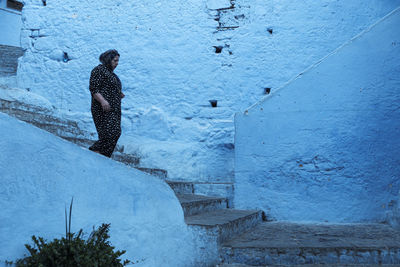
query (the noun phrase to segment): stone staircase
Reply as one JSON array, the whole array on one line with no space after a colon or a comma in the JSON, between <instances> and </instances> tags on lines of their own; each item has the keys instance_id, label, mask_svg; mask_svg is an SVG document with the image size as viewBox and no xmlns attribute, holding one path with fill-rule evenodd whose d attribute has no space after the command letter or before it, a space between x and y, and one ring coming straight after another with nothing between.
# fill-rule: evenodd
<instances>
[{"instance_id":1,"label":"stone staircase","mask_svg":"<svg viewBox=\"0 0 400 267\"><path fill-rule=\"evenodd\" d=\"M136 155L125 154L119 145L113 155L113 159L165 180L174 191L181 204L188 227L196 234L200 248L203 252L202 259L207 259L207 262L198 262L195 266L308 266L383 266L400 266L400 232L384 224L305 224L282 222L267 222L262 211L252 210L240 210L232 209L233 193L233 183L219 183L214 184L198 182L175 181L169 177L167 172L161 169L147 168L140 165L140 158ZM62 118L48 108L31 105L21 102L2 99L0 94L0 111L32 124L78 145L86 148L93 142L94 134L83 131L76 122Z\"/></svg>"},{"instance_id":2,"label":"stone staircase","mask_svg":"<svg viewBox=\"0 0 400 267\"><path fill-rule=\"evenodd\" d=\"M201 244L208 244L204 251L204 255L200 258L208 258L208 263L199 262L196 266L214 266L221 261L221 244L240 234L250 230L263 221L263 211L255 210L239 210L228 208L228 199L224 197L197 195L195 190L196 186L195 183L167 181L177 196L182 206L184 213L186 223L192 231L196 234L199 239Z\"/></svg>"},{"instance_id":3,"label":"stone staircase","mask_svg":"<svg viewBox=\"0 0 400 267\"><path fill-rule=\"evenodd\" d=\"M118 145L112 157L115 160L148 173L166 181L174 191L181 204L184 214L186 223L189 227L199 238L201 244L208 244L203 248L204 254L202 258L206 258L207 262L198 263L198 266L214 266L220 262L220 256L219 252L222 243L241 233L250 230L258 224L262 222L263 215L261 211L251 210L236 210L232 209L233 197L233 183L215 183L174 181L169 178L167 171L161 169L149 168L140 165L140 159L137 155L125 154L122 147ZM80 126L74 121L60 117L55 111L46 107L29 104L17 100L3 99L0 93L0 112L6 113L18 119L34 125L66 140L74 143L82 147L87 148L94 142L95 134L86 132L78 127ZM4 85L0 85L0 90L8 90Z\"/></svg>"},{"instance_id":4,"label":"stone staircase","mask_svg":"<svg viewBox=\"0 0 400 267\"><path fill-rule=\"evenodd\" d=\"M178 194L190 194L205 195L210 196L223 197L226 199L228 208L233 208L234 183L221 183L199 182L187 182L178 180L172 181L167 179L166 177L166 181L174 191Z\"/></svg>"},{"instance_id":5,"label":"stone staircase","mask_svg":"<svg viewBox=\"0 0 400 267\"><path fill-rule=\"evenodd\" d=\"M168 183L174 191L182 206L187 224L193 226L201 227L208 231L210 231L218 233L218 242L224 242L234 235L250 229L262 221L262 212L254 210L237 210L228 208L228 200L224 197L213 197L195 194L194 187L194 183L188 182L179 182L167 181Z\"/></svg>"}]
</instances>

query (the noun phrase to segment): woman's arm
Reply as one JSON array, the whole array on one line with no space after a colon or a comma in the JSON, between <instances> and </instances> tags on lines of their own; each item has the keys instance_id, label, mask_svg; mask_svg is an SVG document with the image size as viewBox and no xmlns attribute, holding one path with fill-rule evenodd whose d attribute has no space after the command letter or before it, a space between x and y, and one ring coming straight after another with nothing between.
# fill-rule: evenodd
<instances>
[{"instance_id":1,"label":"woman's arm","mask_svg":"<svg viewBox=\"0 0 400 267\"><path fill-rule=\"evenodd\" d=\"M105 111L105 112L110 110L111 108L111 107L107 100L105 100L103 96L99 93L94 93L96 94L93 94L94 99L100 103L102 107L103 111Z\"/></svg>"},{"instance_id":2,"label":"woman's arm","mask_svg":"<svg viewBox=\"0 0 400 267\"><path fill-rule=\"evenodd\" d=\"M102 85L103 77L103 75L101 75L101 71L98 66L92 70L90 78L89 87L91 93L93 98L101 104L103 111L108 111L111 109L110 105L107 100L105 100L103 96L100 93Z\"/></svg>"}]
</instances>

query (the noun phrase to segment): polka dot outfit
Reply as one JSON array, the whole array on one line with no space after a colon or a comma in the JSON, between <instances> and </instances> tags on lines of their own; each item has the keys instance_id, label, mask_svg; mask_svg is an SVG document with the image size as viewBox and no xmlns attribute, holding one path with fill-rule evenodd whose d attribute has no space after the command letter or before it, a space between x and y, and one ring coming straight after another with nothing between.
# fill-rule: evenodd
<instances>
[{"instance_id":1,"label":"polka dot outfit","mask_svg":"<svg viewBox=\"0 0 400 267\"><path fill-rule=\"evenodd\" d=\"M89 149L93 151L97 151L110 158L121 134L121 82L117 75L102 64L100 64L92 70L90 80L89 88L92 95L91 108L92 115L97 132L99 140L94 143ZM107 100L111 107L110 111L103 111L101 104L92 96L97 93L100 93L106 101Z\"/></svg>"}]
</instances>

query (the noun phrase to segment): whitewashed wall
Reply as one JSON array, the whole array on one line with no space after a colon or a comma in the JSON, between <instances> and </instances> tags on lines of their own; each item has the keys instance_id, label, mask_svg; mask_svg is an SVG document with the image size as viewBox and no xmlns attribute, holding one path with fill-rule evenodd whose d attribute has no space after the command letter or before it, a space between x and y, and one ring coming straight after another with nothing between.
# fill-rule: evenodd
<instances>
[{"instance_id":1,"label":"whitewashed wall","mask_svg":"<svg viewBox=\"0 0 400 267\"><path fill-rule=\"evenodd\" d=\"M351 41L280 89L270 95L243 113L238 113L235 122L236 127L235 146L235 207L240 208L261 208L272 218L280 220L304 220L338 222L377 222L390 221L394 224L398 223L398 201L400 185L400 99L399 91L400 79L400 7L397 10L356 38Z\"/></svg>"},{"instance_id":2,"label":"whitewashed wall","mask_svg":"<svg viewBox=\"0 0 400 267\"><path fill-rule=\"evenodd\" d=\"M121 55L120 65L116 71L122 81L126 97L123 102L123 133L120 143L125 145L126 150L140 154L144 165L167 169L171 178L207 181L233 181L233 114L258 101L264 95L264 88L271 87L273 92L279 86L389 12L400 4L400 0L388 0L348 1L344 0L302 1L277 0L269 1L222 0L116 1L98 0L95 4L91 1L73 0L67 2L59 0L48 1L45 7L40 1L26 0L23 15L22 47L26 49L25 55L20 61L18 76L19 86L40 94L49 99L53 104L78 120L87 128L94 130L89 113L90 97L88 89L89 72L97 63L98 54L109 48L117 48ZM209 99L218 99L218 108L210 108ZM69 62L63 62L64 53L68 55ZM222 48L221 53L216 53L216 47Z\"/></svg>"},{"instance_id":3,"label":"whitewashed wall","mask_svg":"<svg viewBox=\"0 0 400 267\"><path fill-rule=\"evenodd\" d=\"M21 12L8 8L7 7L7 0L0 0L0 45L6 45L20 47L20 36L22 25L21 16Z\"/></svg>"},{"instance_id":4,"label":"whitewashed wall","mask_svg":"<svg viewBox=\"0 0 400 267\"><path fill-rule=\"evenodd\" d=\"M184 221L182 208L173 191L165 182L119 163L81 148L40 129L0 113L1 136L0 143L0 237L0 266L5 266L5 260L14 261L28 253L23 244L32 244L31 235L41 236L50 241L65 236L65 225L64 208L69 206L72 196L74 200L72 215L72 231L77 232L82 227L87 238L93 227L97 227L104 223L111 223L110 234L110 242L119 250L126 250L124 257L139 263L134 266L183 266L206 266L208 261L207 254L210 248L188 229Z\"/></svg>"}]
</instances>

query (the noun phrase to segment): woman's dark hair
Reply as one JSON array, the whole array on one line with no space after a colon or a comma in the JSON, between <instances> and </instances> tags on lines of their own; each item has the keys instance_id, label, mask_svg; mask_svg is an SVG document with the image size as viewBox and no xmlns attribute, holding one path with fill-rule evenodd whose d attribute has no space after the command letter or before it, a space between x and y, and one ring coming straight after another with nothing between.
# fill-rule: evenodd
<instances>
[{"instance_id":1,"label":"woman's dark hair","mask_svg":"<svg viewBox=\"0 0 400 267\"><path fill-rule=\"evenodd\" d=\"M111 49L102 53L99 58L100 62L104 65L111 70L111 62L116 56L120 56L117 50L113 49Z\"/></svg>"}]
</instances>

